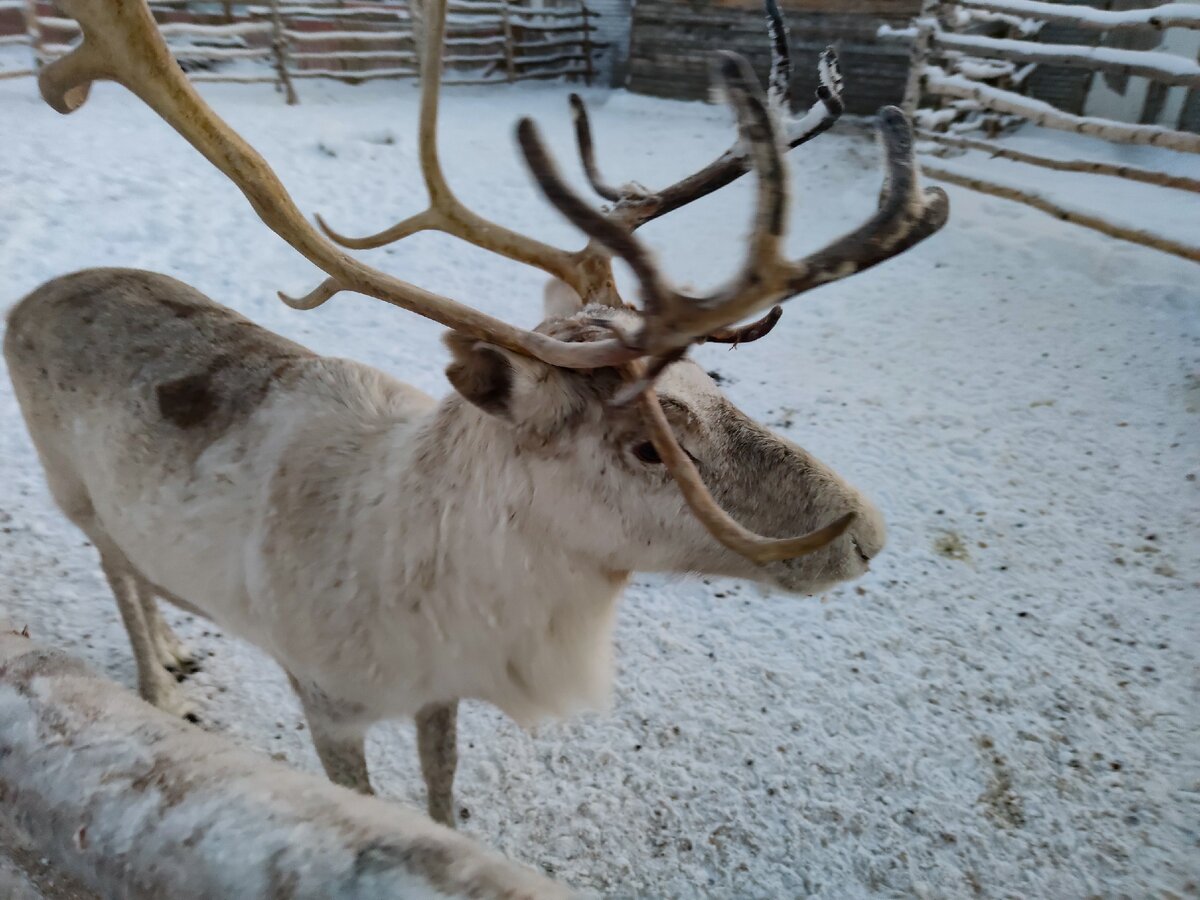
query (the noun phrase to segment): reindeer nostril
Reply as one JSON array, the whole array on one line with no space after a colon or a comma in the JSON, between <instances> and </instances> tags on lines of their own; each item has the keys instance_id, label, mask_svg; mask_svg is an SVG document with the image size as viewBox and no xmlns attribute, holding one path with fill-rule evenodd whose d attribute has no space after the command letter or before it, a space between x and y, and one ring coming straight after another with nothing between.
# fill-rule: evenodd
<instances>
[{"instance_id":1,"label":"reindeer nostril","mask_svg":"<svg viewBox=\"0 0 1200 900\"><path fill-rule=\"evenodd\" d=\"M850 540L857 554L864 563L869 563L871 558L862 548L857 538L853 535L851 535Z\"/></svg>"}]
</instances>

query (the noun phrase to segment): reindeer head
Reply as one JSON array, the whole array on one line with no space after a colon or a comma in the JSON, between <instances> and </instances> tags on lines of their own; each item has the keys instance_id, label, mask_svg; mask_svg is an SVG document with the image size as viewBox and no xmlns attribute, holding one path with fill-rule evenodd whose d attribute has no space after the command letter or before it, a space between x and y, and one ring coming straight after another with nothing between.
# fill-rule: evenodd
<instances>
[{"instance_id":1,"label":"reindeer head","mask_svg":"<svg viewBox=\"0 0 1200 900\"><path fill-rule=\"evenodd\" d=\"M761 565L719 544L689 510L637 408L616 401L627 386L616 369L584 370L561 368L452 332L446 338L453 358L446 374L465 403L462 410L492 454L514 457L538 487L523 498L535 529L542 529L557 548L611 571L661 571L721 575L748 579L797 592L814 593L834 583L863 574L884 543L883 520L869 501L801 447L772 433L734 406L699 365L685 358L666 367L656 379L656 395L676 440L721 508L758 534L780 537L817 530L822 524L854 516L844 534L809 554ZM548 287L541 333L569 343L603 340L616 328L630 332L639 324L635 312L596 305L585 307L571 289L555 281Z\"/></svg>"},{"instance_id":2,"label":"reindeer head","mask_svg":"<svg viewBox=\"0 0 1200 900\"><path fill-rule=\"evenodd\" d=\"M586 108L572 96L578 145L590 185L612 205L600 211L581 198L561 178L532 121L522 119L516 132L526 162L546 198L590 239L580 251L560 250L486 220L460 203L445 180L436 151L436 128L447 0L428 0L419 131L420 164L431 206L377 235L359 239L343 237L318 220L325 236L309 226L268 164L203 102L172 58L144 0L59 0L59 5L80 23L85 41L38 74L42 94L54 108L68 113L84 102L93 79L115 79L137 94L241 189L264 222L329 276L305 298L284 300L296 308L314 308L343 290L356 291L429 317L454 329L451 381L484 415L507 416L508 427L571 454L596 453L595 478L627 479L619 498L592 484L592 496L611 496L618 524L629 530L623 546L646 544L618 568L695 569L754 577L805 590L860 573L865 560L882 544L882 525L869 504L798 447L768 433L735 409L685 356L691 345L709 340L745 342L769 333L783 300L886 261L938 230L949 213L944 192L919 187L909 122L897 108L881 110L879 126L887 163L877 211L862 226L798 261L782 256L789 197L784 154L828 129L842 111L841 80L832 50L822 56L816 103L801 117L790 114L788 40L776 0L766 0L773 55L769 88L765 96L747 62L733 54L719 54L714 79L737 119L739 140L711 165L658 192L606 184L597 171ZM375 270L334 246L367 249L424 230L439 230L501 255L540 268L570 287L588 307L530 332ZM635 233L639 226L723 187L752 170L758 182L756 212L743 267L724 287L708 295L689 294L669 284ZM637 311L620 300L612 274L612 257L625 260L638 280L641 304ZM739 329L730 326L773 307L765 318ZM587 448L565 449L588 428Z\"/></svg>"}]
</instances>

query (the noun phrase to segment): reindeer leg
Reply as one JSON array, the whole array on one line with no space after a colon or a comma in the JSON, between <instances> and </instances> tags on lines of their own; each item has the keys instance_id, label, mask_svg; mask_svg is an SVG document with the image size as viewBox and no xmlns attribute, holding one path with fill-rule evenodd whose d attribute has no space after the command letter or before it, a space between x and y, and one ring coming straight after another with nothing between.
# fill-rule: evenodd
<instances>
[{"instance_id":1,"label":"reindeer leg","mask_svg":"<svg viewBox=\"0 0 1200 900\"><path fill-rule=\"evenodd\" d=\"M335 702L315 686L303 683L288 672L289 681L301 701L318 756L329 779L336 784L367 795L373 795L365 758L365 732L361 727L348 725L346 716L340 715Z\"/></svg>"},{"instance_id":2,"label":"reindeer leg","mask_svg":"<svg viewBox=\"0 0 1200 900\"><path fill-rule=\"evenodd\" d=\"M138 592L146 624L152 638L160 665L180 681L199 670L199 663L162 617L153 588L142 579L138 579Z\"/></svg>"},{"instance_id":3,"label":"reindeer leg","mask_svg":"<svg viewBox=\"0 0 1200 900\"><path fill-rule=\"evenodd\" d=\"M416 716L417 736L422 771L427 789L427 804L429 815L437 822L451 828L455 827L453 808L453 784L457 762L457 731L456 727L458 700L446 703L430 704L422 708Z\"/></svg>"},{"instance_id":4,"label":"reindeer leg","mask_svg":"<svg viewBox=\"0 0 1200 900\"><path fill-rule=\"evenodd\" d=\"M197 722L194 706L184 698L174 680L160 664L154 637L147 622L141 596L140 577L116 547L97 544L101 553L101 566L114 595L131 643L137 667L139 695L157 708Z\"/></svg>"}]
</instances>

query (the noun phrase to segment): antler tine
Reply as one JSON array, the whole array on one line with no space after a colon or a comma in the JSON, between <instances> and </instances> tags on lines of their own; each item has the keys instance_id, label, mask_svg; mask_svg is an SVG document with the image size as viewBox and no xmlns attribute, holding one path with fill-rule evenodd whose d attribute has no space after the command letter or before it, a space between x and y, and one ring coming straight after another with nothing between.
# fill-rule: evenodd
<instances>
[{"instance_id":1,"label":"antler tine","mask_svg":"<svg viewBox=\"0 0 1200 900\"><path fill-rule=\"evenodd\" d=\"M731 349L743 343L749 343L760 339L771 332L782 316L782 307L777 305L771 309L769 313L757 320L739 328L724 328L715 330L702 338L703 342L731 344Z\"/></svg>"},{"instance_id":2,"label":"antler tine","mask_svg":"<svg viewBox=\"0 0 1200 900\"><path fill-rule=\"evenodd\" d=\"M948 219L949 201L944 191L936 187L922 189L914 156L912 128L907 118L898 108L889 106L880 111L878 128L885 152L885 176L876 213L863 225L793 265L786 289L790 296L865 270L905 251L941 228Z\"/></svg>"},{"instance_id":3,"label":"antler tine","mask_svg":"<svg viewBox=\"0 0 1200 900\"><path fill-rule=\"evenodd\" d=\"M426 209L420 213L413 215L378 233L358 238L344 235L331 227L318 212L313 218L324 235L337 244L348 249L374 249L397 241L422 231L436 229L434 216L431 209Z\"/></svg>"},{"instance_id":4,"label":"antler tine","mask_svg":"<svg viewBox=\"0 0 1200 900\"><path fill-rule=\"evenodd\" d=\"M717 191L751 171L750 160L735 146L700 170L659 191L618 206L617 212L624 222L634 229ZM787 150L795 149L830 129L844 112L842 97L843 81L835 51L830 47L821 53L818 65L819 86L816 91L816 101L802 117L792 118L787 112L790 102L788 93L780 95L784 103L770 102L771 110L785 119L784 140ZM779 33L769 12L772 41L772 79L781 78L784 70L790 71L790 59L779 55L787 50L786 36L781 44L774 40Z\"/></svg>"},{"instance_id":5,"label":"antler tine","mask_svg":"<svg viewBox=\"0 0 1200 900\"><path fill-rule=\"evenodd\" d=\"M785 226L789 199L788 182L774 119L762 97L754 74L745 58L733 53L723 52L718 55L719 83L737 118L740 147L749 158L757 177L757 201L747 270L752 271L776 258Z\"/></svg>"},{"instance_id":6,"label":"antler tine","mask_svg":"<svg viewBox=\"0 0 1200 900\"><path fill-rule=\"evenodd\" d=\"M594 146L588 113L585 103L577 93L571 93L569 100L578 148L584 170L590 185L595 192L605 199L615 203L624 198L621 191L607 184L599 173L595 158Z\"/></svg>"},{"instance_id":7,"label":"antler tine","mask_svg":"<svg viewBox=\"0 0 1200 900\"><path fill-rule=\"evenodd\" d=\"M427 209L375 234L357 238L344 235L330 227L321 217L317 217L318 225L328 238L341 246L354 249L371 249L397 241L421 231L436 230L522 263L541 269L572 286L583 296L588 296L590 286L581 281L575 255L504 227L477 214L462 203L450 187L442 169L437 147L437 119L440 94L447 0L428 0L426 32L421 67L421 92L418 142L421 172L429 195L429 205Z\"/></svg>"},{"instance_id":8,"label":"antler tine","mask_svg":"<svg viewBox=\"0 0 1200 900\"><path fill-rule=\"evenodd\" d=\"M649 250L628 228L592 207L567 184L546 147L533 120L525 116L517 124L517 138L528 167L547 199L575 226L628 264L638 279L642 291L643 311L649 316L655 315L670 301L672 294L663 283Z\"/></svg>"}]
</instances>

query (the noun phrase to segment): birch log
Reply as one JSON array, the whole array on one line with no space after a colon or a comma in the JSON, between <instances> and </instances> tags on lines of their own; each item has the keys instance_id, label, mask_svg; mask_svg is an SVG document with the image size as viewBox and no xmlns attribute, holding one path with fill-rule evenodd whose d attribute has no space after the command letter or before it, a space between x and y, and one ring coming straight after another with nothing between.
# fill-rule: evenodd
<instances>
[{"instance_id":1,"label":"birch log","mask_svg":"<svg viewBox=\"0 0 1200 900\"><path fill-rule=\"evenodd\" d=\"M937 27L936 17L942 0L923 0L910 53L909 67L901 109L911 121L920 102L925 69L927 65L931 46L931 38Z\"/></svg>"},{"instance_id":2,"label":"birch log","mask_svg":"<svg viewBox=\"0 0 1200 900\"><path fill-rule=\"evenodd\" d=\"M470 840L398 804L355 794L318 777L298 772L157 711L117 685L90 672L82 663L7 630L0 634L0 812L30 837L52 865L101 895L136 900L236 898L240 900L366 900L370 898L563 898L567 890L478 846Z\"/></svg>"},{"instance_id":3,"label":"birch log","mask_svg":"<svg viewBox=\"0 0 1200 900\"><path fill-rule=\"evenodd\" d=\"M1183 56L1167 52L1056 44L934 31L933 42L942 48L962 51L973 55L1021 62L1070 67L1109 72L1120 75L1137 75L1172 85L1200 87L1200 64Z\"/></svg>"},{"instance_id":4,"label":"birch log","mask_svg":"<svg viewBox=\"0 0 1200 900\"><path fill-rule=\"evenodd\" d=\"M997 183L944 168L926 157L921 157L921 172L930 177L997 197L1026 204L1064 221L1092 229L1112 237L1139 244L1195 262L1200 262L1200 247L1184 243L1140 229L1126 227L1090 213L1064 207L1037 192Z\"/></svg>"},{"instance_id":5,"label":"birch log","mask_svg":"<svg viewBox=\"0 0 1200 900\"><path fill-rule=\"evenodd\" d=\"M1120 143L1155 145L1185 152L1200 153L1200 135L1166 129L1155 126L1127 124L1099 118L1074 115L1057 109L1046 102L972 81L960 75L950 75L938 67L932 66L926 70L926 91L931 94L974 100L992 110L1025 118L1043 127L1085 134Z\"/></svg>"},{"instance_id":6,"label":"birch log","mask_svg":"<svg viewBox=\"0 0 1200 900\"><path fill-rule=\"evenodd\" d=\"M1116 164L1087 160L1066 160L1036 155L989 141L939 133L917 128L916 133L918 138L961 149L976 149L991 155L1054 170L1089 173L1118 177L1149 184L1200 193L1200 180L1183 176L1177 176L1124 164Z\"/></svg>"},{"instance_id":7,"label":"birch log","mask_svg":"<svg viewBox=\"0 0 1200 900\"><path fill-rule=\"evenodd\" d=\"M1162 30L1173 27L1200 29L1200 4L1178 2L1142 9L1118 10L1104 10L1089 6L1039 0L957 0L965 7L1038 19L1049 22L1102 31L1148 28Z\"/></svg>"}]
</instances>

